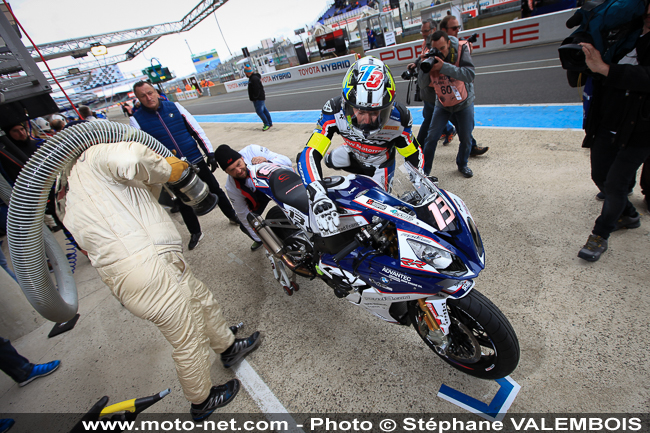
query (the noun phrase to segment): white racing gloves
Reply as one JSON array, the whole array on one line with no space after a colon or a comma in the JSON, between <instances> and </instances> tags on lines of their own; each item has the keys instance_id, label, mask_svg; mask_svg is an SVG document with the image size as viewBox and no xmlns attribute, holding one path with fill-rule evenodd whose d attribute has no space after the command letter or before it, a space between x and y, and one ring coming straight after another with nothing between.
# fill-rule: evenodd
<instances>
[{"instance_id":1,"label":"white racing gloves","mask_svg":"<svg viewBox=\"0 0 650 433\"><path fill-rule=\"evenodd\" d=\"M316 220L319 230L326 232L334 232L339 224L339 216L334 203L327 195L326 190L321 181L314 181L307 187L310 199L311 208Z\"/></svg>"}]
</instances>

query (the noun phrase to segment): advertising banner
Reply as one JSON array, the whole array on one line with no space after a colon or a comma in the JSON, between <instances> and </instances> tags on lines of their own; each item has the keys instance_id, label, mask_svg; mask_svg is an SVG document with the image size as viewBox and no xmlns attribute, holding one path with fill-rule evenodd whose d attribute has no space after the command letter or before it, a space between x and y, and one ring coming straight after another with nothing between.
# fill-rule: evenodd
<instances>
[{"instance_id":1,"label":"advertising banner","mask_svg":"<svg viewBox=\"0 0 650 433\"><path fill-rule=\"evenodd\" d=\"M261 82L265 86L292 81L297 81L322 76L337 74L342 74L355 62L355 54L348 55L336 58L285 69L267 74L262 74ZM237 80L231 81L225 83L225 88L228 93L247 89L248 83L248 78L245 78Z\"/></svg>"},{"instance_id":2,"label":"advertising banner","mask_svg":"<svg viewBox=\"0 0 650 433\"><path fill-rule=\"evenodd\" d=\"M473 54L530 46L561 41L572 32L565 24L567 19L572 16L575 10L571 9L550 14L512 21L505 23L463 31L458 35L462 38L467 38L473 34L478 33L477 41L473 45ZM401 64L414 61L421 53L422 39L415 41L384 48L367 51L365 54L375 56L389 65Z\"/></svg>"}]
</instances>

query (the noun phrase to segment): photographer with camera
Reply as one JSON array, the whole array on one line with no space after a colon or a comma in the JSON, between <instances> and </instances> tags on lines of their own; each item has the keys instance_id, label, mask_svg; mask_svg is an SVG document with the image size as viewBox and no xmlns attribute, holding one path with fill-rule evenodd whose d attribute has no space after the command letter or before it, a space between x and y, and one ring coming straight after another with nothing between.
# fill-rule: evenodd
<instances>
[{"instance_id":1,"label":"photographer with camera","mask_svg":"<svg viewBox=\"0 0 650 433\"><path fill-rule=\"evenodd\" d=\"M437 27L436 22L432 19L422 22L421 31L423 39L420 58L415 62L407 65L407 71L403 72L401 76L403 80L409 80L417 78L419 65L421 61L426 60L426 53L431 49L431 35L436 31ZM431 120L433 113L435 101L435 97L431 100L427 100L420 87L416 85L415 101L423 101L423 108L422 112L423 120L416 138L419 145L423 146L426 139ZM456 132L452 124L449 122L443 134L444 140L444 144L448 144L453 138ZM409 95L410 93L410 84L409 86Z\"/></svg>"},{"instance_id":2,"label":"photographer with camera","mask_svg":"<svg viewBox=\"0 0 650 433\"><path fill-rule=\"evenodd\" d=\"M427 58L420 63L418 82L427 101L435 99L435 106L430 126L424 147L424 170L426 174L430 173L437 145L437 139L443 132L449 120L455 125L460 139L460 145L456 160L459 172L468 179L474 174L467 164L471 148L472 133L474 126L474 96L473 83L475 75L475 68L472 61L467 41L460 41L443 31L436 31L431 37L431 50L426 54Z\"/></svg>"},{"instance_id":3,"label":"photographer with camera","mask_svg":"<svg viewBox=\"0 0 650 433\"><path fill-rule=\"evenodd\" d=\"M608 237L614 230L640 228L640 216L628 198L629 188L636 178L638 169L650 155L650 51L650 6L646 6L641 33L630 52L616 52L610 65L603 60L601 53L590 43L580 42L586 63L593 78L593 92L585 123L586 134L582 146L590 149L591 177L605 197L601 213L596 220L592 233L577 256L588 261L597 261L608 248ZM640 22L632 21L633 26L638 29Z\"/></svg>"},{"instance_id":4,"label":"photographer with camera","mask_svg":"<svg viewBox=\"0 0 650 433\"><path fill-rule=\"evenodd\" d=\"M452 15L447 15L440 21L440 30L444 31L449 35L457 38L460 31L460 25L457 18ZM471 157L479 156L485 154L489 150L489 146L483 147L478 146L472 134L472 145L470 153ZM472 52L472 43L476 42L478 35L479 34L475 33L467 39L470 52L470 55ZM449 144L445 140L442 145Z\"/></svg>"}]
</instances>

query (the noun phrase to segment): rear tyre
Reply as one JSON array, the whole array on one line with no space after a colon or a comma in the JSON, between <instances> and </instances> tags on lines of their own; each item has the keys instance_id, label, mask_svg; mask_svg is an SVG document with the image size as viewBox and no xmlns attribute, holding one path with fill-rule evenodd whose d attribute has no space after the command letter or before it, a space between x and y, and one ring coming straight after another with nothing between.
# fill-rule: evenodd
<instances>
[{"instance_id":1,"label":"rear tyre","mask_svg":"<svg viewBox=\"0 0 650 433\"><path fill-rule=\"evenodd\" d=\"M436 345L429 339L429 329L424 319L424 313L420 308L417 302L410 302L409 307L409 314L412 323L421 338L436 354L453 367L467 374L483 379L493 380L505 377L512 373L518 365L520 354L519 344L514 330L509 322L497 307L486 297L477 290L473 290L461 299L448 298L447 305L451 321L448 346L445 355L439 354L436 350Z\"/></svg>"}]
</instances>

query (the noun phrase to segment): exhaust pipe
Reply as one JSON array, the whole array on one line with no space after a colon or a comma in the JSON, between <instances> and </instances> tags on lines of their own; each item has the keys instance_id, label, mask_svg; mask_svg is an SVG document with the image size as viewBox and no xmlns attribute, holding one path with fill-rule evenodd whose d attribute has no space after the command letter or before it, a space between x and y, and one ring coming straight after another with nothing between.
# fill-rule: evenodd
<instances>
[{"instance_id":1,"label":"exhaust pipe","mask_svg":"<svg viewBox=\"0 0 650 433\"><path fill-rule=\"evenodd\" d=\"M302 276L311 278L315 275L312 272L303 266L296 264L291 256L286 253L286 247L284 243L271 229L265 222L262 217L251 212L247 216L248 222L258 235L269 252L276 258L280 260L292 271Z\"/></svg>"}]
</instances>

